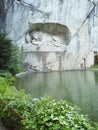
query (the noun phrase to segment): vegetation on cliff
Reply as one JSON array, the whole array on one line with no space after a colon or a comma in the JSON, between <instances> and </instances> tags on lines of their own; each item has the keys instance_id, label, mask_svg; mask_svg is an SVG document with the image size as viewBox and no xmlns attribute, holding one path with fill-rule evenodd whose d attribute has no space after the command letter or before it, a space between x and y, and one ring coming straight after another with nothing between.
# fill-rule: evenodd
<instances>
[{"instance_id":1,"label":"vegetation on cliff","mask_svg":"<svg viewBox=\"0 0 98 130\"><path fill-rule=\"evenodd\" d=\"M21 64L21 58L18 47L12 43L12 41L6 37L6 35L2 33L0 33L0 70L9 70L13 75L17 73L22 69Z\"/></svg>"}]
</instances>

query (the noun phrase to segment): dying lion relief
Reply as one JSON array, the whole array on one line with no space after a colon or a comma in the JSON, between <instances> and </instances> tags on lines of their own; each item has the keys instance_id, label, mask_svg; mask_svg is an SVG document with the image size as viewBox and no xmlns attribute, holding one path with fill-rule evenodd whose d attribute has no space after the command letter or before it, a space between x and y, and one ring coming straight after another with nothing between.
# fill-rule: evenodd
<instances>
[{"instance_id":1,"label":"dying lion relief","mask_svg":"<svg viewBox=\"0 0 98 130\"><path fill-rule=\"evenodd\" d=\"M28 64L27 68L32 69L30 70L43 71L47 71L62 70L63 66L61 66L62 56L65 55L66 49L69 44L71 37L69 30L66 26L60 24L50 23L41 24L43 23L38 23L36 24L30 24L30 28L27 32L25 36L25 44L22 49L24 50L23 53L24 56L24 53L27 53L27 55L25 54L24 60L27 65L28 62ZM59 53L59 56L57 56L57 53ZM48 56L47 54L48 52Z\"/></svg>"}]
</instances>

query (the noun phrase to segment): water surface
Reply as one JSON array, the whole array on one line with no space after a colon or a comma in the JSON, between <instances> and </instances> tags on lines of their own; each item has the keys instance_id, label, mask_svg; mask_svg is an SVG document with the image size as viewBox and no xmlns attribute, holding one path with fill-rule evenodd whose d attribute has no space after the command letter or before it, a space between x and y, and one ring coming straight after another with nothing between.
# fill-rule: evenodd
<instances>
[{"instance_id":1,"label":"water surface","mask_svg":"<svg viewBox=\"0 0 98 130\"><path fill-rule=\"evenodd\" d=\"M25 89L26 93L29 93L35 98L43 97L45 95L49 95L58 100L60 99L64 99L79 106L82 110L82 112L88 114L91 120L96 121L98 121L98 71L66 71L64 72L60 72L42 73L34 73L28 74L22 77L17 79L17 83L16 85L18 90L23 89Z\"/></svg>"}]
</instances>

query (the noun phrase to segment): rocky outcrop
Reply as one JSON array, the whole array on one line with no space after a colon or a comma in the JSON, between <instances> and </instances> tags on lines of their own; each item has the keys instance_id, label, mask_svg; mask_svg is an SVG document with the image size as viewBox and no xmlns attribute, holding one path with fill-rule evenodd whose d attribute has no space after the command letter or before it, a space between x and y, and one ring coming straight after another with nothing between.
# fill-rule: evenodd
<instances>
[{"instance_id":1,"label":"rocky outcrop","mask_svg":"<svg viewBox=\"0 0 98 130\"><path fill-rule=\"evenodd\" d=\"M21 48L23 60L25 65L29 70L38 71L57 71L64 70L83 69L92 65L93 65L94 61L94 49L97 45L98 25L97 26L98 20L97 12L98 8L98 1L96 0L90 1L92 0L56 0L58 1L52 0L3 0L5 1L0 0L2 4L1 14L1 18L3 18L4 24L0 24L2 25L6 25L3 28L11 39L12 39L14 43L18 45ZM2 23L2 20L0 20L0 23Z\"/></svg>"}]
</instances>

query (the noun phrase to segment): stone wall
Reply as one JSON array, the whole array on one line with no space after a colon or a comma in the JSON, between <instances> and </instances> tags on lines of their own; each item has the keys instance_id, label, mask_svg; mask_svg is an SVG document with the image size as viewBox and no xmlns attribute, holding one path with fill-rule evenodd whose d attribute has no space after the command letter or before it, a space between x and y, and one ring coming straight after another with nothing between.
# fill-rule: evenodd
<instances>
[{"instance_id":1,"label":"stone wall","mask_svg":"<svg viewBox=\"0 0 98 130\"><path fill-rule=\"evenodd\" d=\"M58 70L56 71L63 70L83 69L86 67L90 67L94 62L94 50L98 45L97 43L98 39L98 13L97 15L98 9L98 0L92 0L94 1L88 0L44 0L3 0L5 1L0 0L3 4L2 9L4 13L3 14L1 10L1 16L5 18L3 20L5 24L4 28L9 37L13 40L13 42L19 46L22 51L22 54L25 66L29 66L28 70L29 69L37 71L51 71Z\"/></svg>"}]
</instances>

